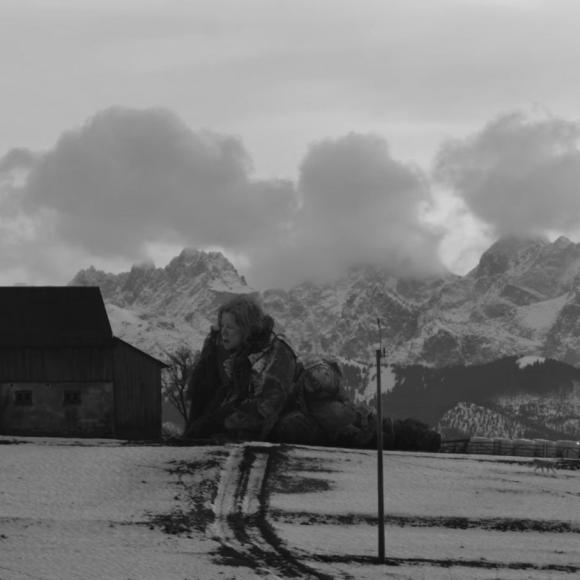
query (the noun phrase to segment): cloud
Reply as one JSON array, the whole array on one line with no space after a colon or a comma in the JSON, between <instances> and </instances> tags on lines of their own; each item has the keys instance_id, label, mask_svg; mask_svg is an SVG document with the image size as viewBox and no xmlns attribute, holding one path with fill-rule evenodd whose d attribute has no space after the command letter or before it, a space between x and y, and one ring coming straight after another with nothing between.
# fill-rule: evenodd
<instances>
[{"instance_id":1,"label":"cloud","mask_svg":"<svg viewBox=\"0 0 580 580\"><path fill-rule=\"evenodd\" d=\"M214 245L237 246L261 236L269 237L271 225L282 218L294 201L292 185L282 182L254 182L249 179L250 161L240 139L208 132L194 133L174 115L164 110L136 110L113 108L99 113L81 128L64 134L53 150L46 154L30 175L26 195L29 207L46 207L56 211L60 236L71 243L79 244L94 255L135 257L140 254L146 241L177 239L196 245Z\"/></svg>"},{"instance_id":2,"label":"cloud","mask_svg":"<svg viewBox=\"0 0 580 580\"><path fill-rule=\"evenodd\" d=\"M0 175L12 172L12 171L27 170L31 168L35 164L38 159L38 155L28 149L16 148L7 152L0 160Z\"/></svg>"},{"instance_id":3,"label":"cloud","mask_svg":"<svg viewBox=\"0 0 580 580\"><path fill-rule=\"evenodd\" d=\"M312 145L301 165L298 186L300 205L283 244L278 244L274 254L259 261L263 269L258 273L262 279L269 270L284 274L282 279L323 278L334 276L353 264L366 263L383 265L400 274L419 275L440 271L441 267L437 254L438 233L420 220L422 206L431 202L428 186L419 170L392 159L384 138L374 135L352 134L340 138L324 140ZM277 269L275 261L281 262Z\"/></svg>"},{"instance_id":4,"label":"cloud","mask_svg":"<svg viewBox=\"0 0 580 580\"><path fill-rule=\"evenodd\" d=\"M45 275L51 268L62 276L64 258L72 265L135 263L151 258L151 248L178 246L221 249L245 262L249 281L259 287L286 286L309 278L337 275L350 265L363 262L384 265L399 273L420 274L437 269L436 249L440 234L420 219L421 210L430 202L429 188L420 170L392 159L386 141L380 136L353 134L312 144L301 165L299 181L253 179L251 159L240 138L205 131L194 132L168 110L111 108L98 113L79 128L64 133L53 149L41 155L14 151L0 161L0 175L11 175L13 181L4 183L0 207L8 217L0 226L0 237L12 246L12 265L23 261ZM19 186L14 180L14 169L26 167L26 178ZM26 224L25 237L15 235L16 224Z\"/></svg>"},{"instance_id":5,"label":"cloud","mask_svg":"<svg viewBox=\"0 0 580 580\"><path fill-rule=\"evenodd\" d=\"M23 149L15 149L8 152L0 161L0 249L0 284L31 283L55 283L59 276L66 276L61 281L68 281L70 273L66 271L71 265L70 259L75 250L66 250L55 234L54 225L54 210L41 207L28 207L25 201L27 180L30 173L43 155Z\"/></svg>"},{"instance_id":6,"label":"cloud","mask_svg":"<svg viewBox=\"0 0 580 580\"><path fill-rule=\"evenodd\" d=\"M480 131L463 140L448 141L437 155L435 177L456 192L476 216L491 226L498 235L541 235L550 231L569 232L580 226L580 197L577 192L580 181L580 152L577 146L580 130L578 123L546 115L533 115L529 113L516 112L501 115L489 123Z\"/></svg>"}]
</instances>

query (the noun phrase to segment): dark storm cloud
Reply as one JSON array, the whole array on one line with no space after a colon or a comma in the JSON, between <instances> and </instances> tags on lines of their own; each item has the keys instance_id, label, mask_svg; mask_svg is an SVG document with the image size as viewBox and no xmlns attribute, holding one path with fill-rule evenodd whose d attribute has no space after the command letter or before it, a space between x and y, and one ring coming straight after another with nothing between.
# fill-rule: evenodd
<instances>
[{"instance_id":1,"label":"dark storm cloud","mask_svg":"<svg viewBox=\"0 0 580 580\"><path fill-rule=\"evenodd\" d=\"M544 115L540 118L518 112L502 115L488 124L479 132L463 140L452 141L443 146L438 154L435 173L436 177L454 189L464 200L473 213L494 228L498 234L541 234L551 230L566 232L580 226L580 152L577 146L580 130L578 123Z\"/></svg>"}]
</instances>

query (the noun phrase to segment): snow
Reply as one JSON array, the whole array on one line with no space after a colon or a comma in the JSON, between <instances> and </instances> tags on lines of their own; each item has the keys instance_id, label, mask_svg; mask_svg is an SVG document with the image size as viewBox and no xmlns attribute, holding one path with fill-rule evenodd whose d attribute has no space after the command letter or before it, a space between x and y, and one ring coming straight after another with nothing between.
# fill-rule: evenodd
<instances>
[{"instance_id":1,"label":"snow","mask_svg":"<svg viewBox=\"0 0 580 580\"><path fill-rule=\"evenodd\" d=\"M555 322L559 313L565 304L568 296L565 294L553 299L537 302L524 306L518 308L516 316L519 322L522 326L539 334L543 334L549 331Z\"/></svg>"},{"instance_id":2,"label":"snow","mask_svg":"<svg viewBox=\"0 0 580 580\"><path fill-rule=\"evenodd\" d=\"M106 303L105 306L110 323L113 328L121 328L132 325L141 326L145 325L146 323L135 311L123 308L110 303Z\"/></svg>"},{"instance_id":3,"label":"snow","mask_svg":"<svg viewBox=\"0 0 580 580\"><path fill-rule=\"evenodd\" d=\"M253 292L251 288L238 282L234 275L227 276L227 280L214 279L209 281L207 288L217 293L242 294Z\"/></svg>"},{"instance_id":4,"label":"snow","mask_svg":"<svg viewBox=\"0 0 580 580\"><path fill-rule=\"evenodd\" d=\"M530 365L537 363L542 363L546 360L544 357L529 355L519 358L516 362L519 368L522 369Z\"/></svg>"},{"instance_id":5,"label":"snow","mask_svg":"<svg viewBox=\"0 0 580 580\"><path fill-rule=\"evenodd\" d=\"M375 363L370 369L368 381L363 392L356 397L356 402L365 401L369 401L376 396L377 390L377 368ZM391 391L396 386L396 376L393 365L387 365L381 364L381 393L385 394Z\"/></svg>"},{"instance_id":6,"label":"snow","mask_svg":"<svg viewBox=\"0 0 580 580\"><path fill-rule=\"evenodd\" d=\"M211 578L213 573L207 554L210 548L209 541L200 537L195 543L188 539L162 534L146 525L151 515L171 511L179 501L176 497L178 489L166 470L171 459L186 459L192 455L188 449L166 449L159 447L143 447L97 442L93 446L77 445L72 442L36 440L30 444L0 446L2 469L0 476L0 578L8 580L41 579L45 580L114 579L168 580L190 578ZM197 456L204 453L204 449L195 449Z\"/></svg>"},{"instance_id":7,"label":"snow","mask_svg":"<svg viewBox=\"0 0 580 580\"><path fill-rule=\"evenodd\" d=\"M186 322L169 318L157 317L144 318L135 311L119 307L107 302L106 308L113 334L119 337L154 357L165 360L167 352L171 352L180 346L185 345L189 346L195 350L201 347L207 332L206 324L200 324L203 330L198 330Z\"/></svg>"},{"instance_id":8,"label":"snow","mask_svg":"<svg viewBox=\"0 0 580 580\"><path fill-rule=\"evenodd\" d=\"M14 438L3 435L0 439L0 579L5 580L103 580L166 580L274 578L288 577L279 560L258 557L276 546L267 538L272 537L301 565L331 578L461 580L571 579L580 569L580 511L576 509L580 472L559 470L557 478L532 472L525 458L385 452L384 459L387 564L377 564L376 495L376 451L252 444L195 446L141 445L115 440L84 440L49 438ZM195 521L204 507L213 509L217 519L204 530L193 525L181 533L171 533L154 523L159 516L187 512ZM236 534L230 517L238 499L243 513L253 517L266 505L270 535L260 536L248 523L244 534ZM215 479L214 502L191 510L193 497ZM248 555L257 554L258 562L220 557L224 546L244 551L243 541L249 542ZM534 523L537 528L526 531L498 531L497 523L509 521ZM255 469L237 475L249 452L256 455ZM231 491L243 479L247 488L246 496L237 499ZM258 503L263 476L270 496L265 504ZM568 528L560 532L542 531L541 527L557 524ZM467 522L464 530L448 523L455 520ZM271 470L265 468L268 458L273 461Z\"/></svg>"}]
</instances>

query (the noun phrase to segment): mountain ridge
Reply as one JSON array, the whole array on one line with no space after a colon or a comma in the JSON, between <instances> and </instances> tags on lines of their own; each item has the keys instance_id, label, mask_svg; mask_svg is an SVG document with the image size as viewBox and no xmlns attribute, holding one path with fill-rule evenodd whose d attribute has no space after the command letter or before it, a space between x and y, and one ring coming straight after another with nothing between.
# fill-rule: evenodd
<instances>
[{"instance_id":1,"label":"mountain ridge","mask_svg":"<svg viewBox=\"0 0 580 580\"><path fill-rule=\"evenodd\" d=\"M173 337L160 333L141 345L155 356L173 347L176 341L198 348L200 339L214 322L217 308L227 297L240 293L252 293L260 297L265 307L276 319L280 329L294 341L299 351L325 353L361 361L372 359L379 337L377 320L380 320L386 356L392 362L436 366L482 363L502 356L530 354L555 358L573 365L580 364L580 266L580 246L561 236L553 243L540 239L502 238L483 253L478 265L463 277L449 273L438 277L401 279L379 266L358 266L332 282L319 283L305 282L287 289L253 289L222 253L185 249L162 269L146 264L133 266L129 272L109 274L91 267L77 273L69 285L96 285L100 287L105 301L122 335L131 323L123 319L124 310L149 322L150 331L161 321L160 329L173 325L179 331Z\"/></svg>"},{"instance_id":2,"label":"mountain ridge","mask_svg":"<svg viewBox=\"0 0 580 580\"><path fill-rule=\"evenodd\" d=\"M379 343L379 320L386 365L412 366L417 365L432 369L482 365L507 357L537 356L555 360L574 367L580 363L580 245L562 237L552 242L542 239L503 238L491 245L474 268L464 276L448 273L428 278L399 278L381 266L356 266L332 282L305 282L288 289L253 289L222 253L185 249L162 269L148 263L133 266L129 272L110 274L90 268L77 272L70 285L95 285L100 286L114 333L155 356L162 357L182 344L197 351L215 320L217 309L227 298L240 293L254 293L277 322L277 328L289 338L299 355L316 354L337 356L343 363L354 399L370 403L373 391L375 352ZM574 423L570 433L580 433L580 424ZM432 425L440 418L430 418Z\"/></svg>"}]
</instances>

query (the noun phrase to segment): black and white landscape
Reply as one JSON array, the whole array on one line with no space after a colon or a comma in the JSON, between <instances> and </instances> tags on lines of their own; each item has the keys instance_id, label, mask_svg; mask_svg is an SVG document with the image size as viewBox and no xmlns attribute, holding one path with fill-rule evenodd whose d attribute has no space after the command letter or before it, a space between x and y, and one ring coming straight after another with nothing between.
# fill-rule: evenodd
<instances>
[{"instance_id":1,"label":"black and white landscape","mask_svg":"<svg viewBox=\"0 0 580 580\"><path fill-rule=\"evenodd\" d=\"M299 354L333 355L341 362L346 390L358 404L376 408L376 349L385 347L381 370L383 410L390 419L417 419L440 433L453 453L385 452L387 563L376 563L376 460L373 451L265 445L255 442L190 447L163 438L154 442L0 435L0 580L221 580L263 578L461 580L569 580L580 576L579 471L553 457L557 473L534 470L529 456L465 453L467 441L565 442L575 454L580 433L580 5L576 0L192 0L1 0L0 9L0 286L98 286L115 335L162 361L179 346L198 351L224 300L238 293L256 293ZM180 432L180 416L164 401L164 434ZM22 354L7 331L6 352ZM33 378L47 393L51 386L42 372ZM8 394L13 379L0 376L0 391ZM29 353L44 373L45 354Z\"/></svg>"},{"instance_id":2,"label":"black and white landscape","mask_svg":"<svg viewBox=\"0 0 580 580\"><path fill-rule=\"evenodd\" d=\"M216 308L232 293L256 292L300 354L316 353L337 356L344 366L346 385L356 400L371 404L376 392L375 351L378 345L377 319L381 320L386 363L384 371L384 405L395 418L415 417L433 426L452 428L456 434L501 437L547 437L551 439L580 439L580 352L580 246L563 237L556 240L507 238L499 240L483 254L477 266L464 276L450 274L426 279L394 276L387 269L370 266L353 267L345 276L324 284L304 283L286 290L251 288L224 255L185 249L164 267L136 266L124 273L110 274L90 268L80 271L70 284L100 286L115 334L160 358L183 344L197 351L215 319Z\"/></svg>"},{"instance_id":3,"label":"black and white landscape","mask_svg":"<svg viewBox=\"0 0 580 580\"><path fill-rule=\"evenodd\" d=\"M0 437L3 468L0 486L3 513L0 519L1 577L14 580L23 578L109 580L191 580L231 578L377 579L381 578L447 580L570 580L580 573L578 543L580 520L574 506L578 496L579 471L558 470L556 475L535 472L527 458L385 452L385 564L378 563L376 477L376 451L281 446L253 443L221 446L183 447L130 445L116 440L71 440Z\"/></svg>"}]
</instances>

